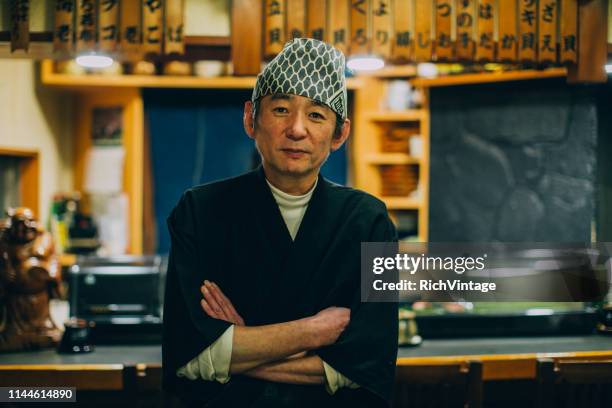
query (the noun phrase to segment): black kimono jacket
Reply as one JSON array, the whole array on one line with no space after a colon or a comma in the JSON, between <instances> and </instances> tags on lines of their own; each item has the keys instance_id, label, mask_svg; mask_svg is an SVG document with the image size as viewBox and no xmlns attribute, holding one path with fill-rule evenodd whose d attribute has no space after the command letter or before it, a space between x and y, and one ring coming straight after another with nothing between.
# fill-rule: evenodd
<instances>
[{"instance_id":1,"label":"black kimono jacket","mask_svg":"<svg viewBox=\"0 0 612 408\"><path fill-rule=\"evenodd\" d=\"M320 176L294 242L290 235L260 166L257 170L234 178L192 188L186 191L167 219L171 237L171 249L165 289L163 344L163 387L193 406L246 407L264 392L269 383L241 375L233 375L227 384L176 377L176 371L210 345L229 327L230 323L208 317L200 307L200 287L205 279L215 281L232 302L247 325L252 326L290 321L313 315L329 306L350 307L351 321L335 344L314 351L328 364L362 387L358 389L340 389L331 397L321 385L279 385L290 398L286 406L386 406L391 399L397 354L397 305L393 303L361 303L360 298L360 243L368 241L396 241L396 234L383 202L363 192L331 183Z\"/></svg>"}]
</instances>

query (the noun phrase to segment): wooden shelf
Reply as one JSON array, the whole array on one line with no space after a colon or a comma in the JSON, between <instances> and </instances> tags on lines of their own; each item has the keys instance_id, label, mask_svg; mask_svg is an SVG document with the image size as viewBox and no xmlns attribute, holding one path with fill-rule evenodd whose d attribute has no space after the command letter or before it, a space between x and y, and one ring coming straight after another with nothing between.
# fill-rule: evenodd
<instances>
[{"instance_id":1,"label":"wooden shelf","mask_svg":"<svg viewBox=\"0 0 612 408\"><path fill-rule=\"evenodd\" d=\"M417 210L422 207L422 203L419 198L405 197L379 197L386 205L389 210Z\"/></svg>"},{"instance_id":2,"label":"wooden shelf","mask_svg":"<svg viewBox=\"0 0 612 408\"><path fill-rule=\"evenodd\" d=\"M116 88L181 88L204 89L252 89L256 84L256 76L248 76L244 77L230 76L207 78L192 76L152 75L107 75L95 74L77 75L61 74L53 72L53 62L45 59L42 63L41 74L41 82L45 85L67 89ZM347 83L348 89L356 89L360 87L362 82L359 78L348 78Z\"/></svg>"},{"instance_id":3,"label":"wooden shelf","mask_svg":"<svg viewBox=\"0 0 612 408\"><path fill-rule=\"evenodd\" d=\"M422 160L418 157L412 156L408 154L402 153L372 153L366 155L364 159L369 163L377 165L410 164L420 164Z\"/></svg>"},{"instance_id":4,"label":"wooden shelf","mask_svg":"<svg viewBox=\"0 0 612 408\"><path fill-rule=\"evenodd\" d=\"M451 75L434 78L417 78L411 81L412 85L416 87L431 87L450 86L482 83L516 81L562 77L568 76L566 68L551 68L544 70L526 70L501 72L481 73Z\"/></svg>"},{"instance_id":5,"label":"wooden shelf","mask_svg":"<svg viewBox=\"0 0 612 408\"><path fill-rule=\"evenodd\" d=\"M397 66L388 66L376 71L358 73L356 76L359 77L364 77L385 78L389 79L396 78L409 78L417 76L417 70L415 65L399 65Z\"/></svg>"},{"instance_id":6,"label":"wooden shelf","mask_svg":"<svg viewBox=\"0 0 612 408\"><path fill-rule=\"evenodd\" d=\"M413 109L415 110L411 110L392 112L393 111L385 112L373 112L367 114L367 118L372 121L379 122L384 122L421 121L426 113L422 110L418 109Z\"/></svg>"}]
</instances>

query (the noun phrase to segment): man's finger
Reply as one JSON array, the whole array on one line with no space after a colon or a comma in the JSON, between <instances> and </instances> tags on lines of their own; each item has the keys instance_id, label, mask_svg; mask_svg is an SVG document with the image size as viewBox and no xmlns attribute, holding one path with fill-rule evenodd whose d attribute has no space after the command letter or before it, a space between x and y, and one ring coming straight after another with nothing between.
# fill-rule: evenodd
<instances>
[{"instance_id":1,"label":"man's finger","mask_svg":"<svg viewBox=\"0 0 612 408\"><path fill-rule=\"evenodd\" d=\"M208 303L212 309L219 317L223 319L227 319L227 317L224 312L222 308L213 296L210 290L205 286L202 287L202 292L204 296L204 298Z\"/></svg>"},{"instance_id":2,"label":"man's finger","mask_svg":"<svg viewBox=\"0 0 612 408\"><path fill-rule=\"evenodd\" d=\"M213 286L210 281L205 281L205 286L208 290L216 303L218 304L221 309L223 314L228 318L228 320L234 321L236 316L233 312L233 307L230 302L223 297L217 287Z\"/></svg>"},{"instance_id":3,"label":"man's finger","mask_svg":"<svg viewBox=\"0 0 612 408\"><path fill-rule=\"evenodd\" d=\"M219 318L215 312L208 303L205 299L201 299L201 303L200 301L202 307L205 312L209 317L217 319Z\"/></svg>"},{"instance_id":4,"label":"man's finger","mask_svg":"<svg viewBox=\"0 0 612 408\"><path fill-rule=\"evenodd\" d=\"M234 323L240 325L244 326L244 321L238 313L232 303L230 299L226 296L224 294L220 288L216 283L211 281L210 282L206 281L209 283L208 287L215 296L216 294L216 298L221 300L224 309L227 315L231 316Z\"/></svg>"},{"instance_id":5,"label":"man's finger","mask_svg":"<svg viewBox=\"0 0 612 408\"><path fill-rule=\"evenodd\" d=\"M235 309L231 301L222 291L216 283L211 281L208 286L211 291L216 297L223 305L226 309L228 311L237 317L239 317L239 315Z\"/></svg>"}]
</instances>

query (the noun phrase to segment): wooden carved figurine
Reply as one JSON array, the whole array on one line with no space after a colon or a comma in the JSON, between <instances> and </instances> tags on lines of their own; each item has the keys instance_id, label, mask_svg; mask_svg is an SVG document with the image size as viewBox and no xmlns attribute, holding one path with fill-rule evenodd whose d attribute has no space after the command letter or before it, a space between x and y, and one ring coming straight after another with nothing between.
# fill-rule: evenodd
<instances>
[{"instance_id":1,"label":"wooden carved figurine","mask_svg":"<svg viewBox=\"0 0 612 408\"><path fill-rule=\"evenodd\" d=\"M58 295L61 282L61 271L55 258L52 236L40 228L30 208L20 208L7 210L8 219L0 220L0 351L9 351L35 349L56 346L62 333L52 320L49 311L50 295Z\"/></svg>"}]
</instances>

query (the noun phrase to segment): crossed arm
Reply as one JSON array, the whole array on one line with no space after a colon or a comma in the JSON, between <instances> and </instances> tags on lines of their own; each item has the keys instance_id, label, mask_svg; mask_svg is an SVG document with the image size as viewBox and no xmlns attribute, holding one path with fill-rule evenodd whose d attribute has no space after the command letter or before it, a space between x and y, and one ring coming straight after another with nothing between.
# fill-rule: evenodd
<instances>
[{"instance_id":1,"label":"crossed arm","mask_svg":"<svg viewBox=\"0 0 612 408\"><path fill-rule=\"evenodd\" d=\"M323 384L325 380L325 372L323 362L317 355L309 352L325 345L333 344L348 324L351 310L345 308L333 307L325 309L313 316L283 323L259 326L247 326L230 301L215 283L205 281L201 288L203 296L201 303L202 308L210 317L227 321L235 324L230 367L230 373L237 373L269 381L299 384Z\"/></svg>"}]
</instances>

